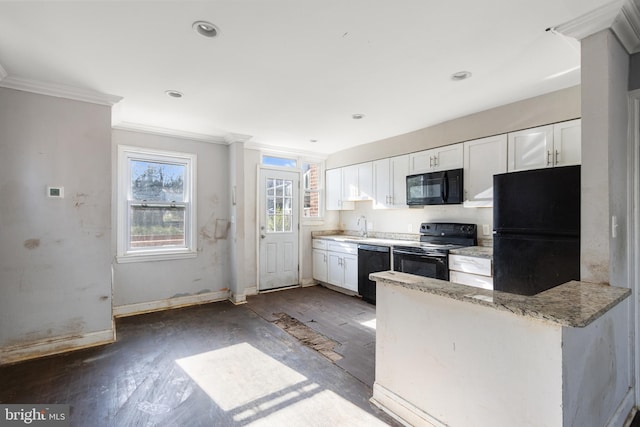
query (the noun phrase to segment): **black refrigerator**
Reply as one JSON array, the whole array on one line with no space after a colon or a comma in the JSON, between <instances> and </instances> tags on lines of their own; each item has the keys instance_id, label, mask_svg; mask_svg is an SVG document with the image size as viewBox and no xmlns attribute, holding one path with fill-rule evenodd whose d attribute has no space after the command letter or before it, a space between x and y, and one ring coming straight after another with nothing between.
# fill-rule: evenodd
<instances>
[{"instance_id":1,"label":"black refrigerator","mask_svg":"<svg viewBox=\"0 0 640 427\"><path fill-rule=\"evenodd\" d=\"M494 231L493 247L494 289L522 295L533 295L572 280L580 280L580 166L567 166L494 175L493 227Z\"/></svg>"}]
</instances>

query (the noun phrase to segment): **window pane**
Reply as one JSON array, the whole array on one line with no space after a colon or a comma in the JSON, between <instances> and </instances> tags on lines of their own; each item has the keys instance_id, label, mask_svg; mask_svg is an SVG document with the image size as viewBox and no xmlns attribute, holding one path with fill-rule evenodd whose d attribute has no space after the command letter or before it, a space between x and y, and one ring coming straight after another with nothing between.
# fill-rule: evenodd
<instances>
[{"instance_id":1,"label":"window pane","mask_svg":"<svg viewBox=\"0 0 640 427\"><path fill-rule=\"evenodd\" d=\"M267 179L267 186L271 185L276 189L266 196L266 212L267 220L266 231L271 233L278 232L290 232L292 228L293 202L293 181L281 179Z\"/></svg>"},{"instance_id":2,"label":"window pane","mask_svg":"<svg viewBox=\"0 0 640 427\"><path fill-rule=\"evenodd\" d=\"M285 158L281 157L269 156L263 156L262 161L263 164L266 165L282 167L297 168L297 161L294 159Z\"/></svg>"},{"instance_id":3,"label":"window pane","mask_svg":"<svg viewBox=\"0 0 640 427\"><path fill-rule=\"evenodd\" d=\"M149 206L151 207L132 206L130 213L130 222L131 226L130 233L131 237L130 244L130 248L150 248L173 247L186 247L185 230L185 207L178 207L174 208Z\"/></svg>"},{"instance_id":4,"label":"window pane","mask_svg":"<svg viewBox=\"0 0 640 427\"><path fill-rule=\"evenodd\" d=\"M318 191L307 191L304 195L304 207L303 216L306 218L318 218L320 215L320 196Z\"/></svg>"},{"instance_id":5,"label":"window pane","mask_svg":"<svg viewBox=\"0 0 640 427\"><path fill-rule=\"evenodd\" d=\"M267 195L271 196L275 195L275 180L273 179L267 179L267 184L266 182L267 188Z\"/></svg>"},{"instance_id":6,"label":"window pane","mask_svg":"<svg viewBox=\"0 0 640 427\"><path fill-rule=\"evenodd\" d=\"M319 175L320 163L303 163L302 168L303 174L304 190L319 190Z\"/></svg>"},{"instance_id":7,"label":"window pane","mask_svg":"<svg viewBox=\"0 0 640 427\"><path fill-rule=\"evenodd\" d=\"M130 159L131 183L131 191L133 200L162 201L172 201L181 202L185 201L184 196L184 184L186 169L185 165L136 160Z\"/></svg>"}]
</instances>

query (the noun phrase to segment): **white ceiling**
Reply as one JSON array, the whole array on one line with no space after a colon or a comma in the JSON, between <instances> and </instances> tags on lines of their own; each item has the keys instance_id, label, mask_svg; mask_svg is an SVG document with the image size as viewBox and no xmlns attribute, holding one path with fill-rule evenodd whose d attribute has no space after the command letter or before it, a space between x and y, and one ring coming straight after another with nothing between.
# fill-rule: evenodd
<instances>
[{"instance_id":1,"label":"white ceiling","mask_svg":"<svg viewBox=\"0 0 640 427\"><path fill-rule=\"evenodd\" d=\"M251 143L324 154L415 130L461 116L581 83L579 42L544 29L562 24L610 2L610 0L220 0L205 2L171 1L0 2L0 64L9 76L76 87L124 97L117 105L116 121L212 136L247 135ZM209 40L191 30L193 21L208 20L220 28L220 36ZM456 82L449 79L452 73L463 70L473 72L472 79ZM169 89L181 91L185 97L173 100L164 93ZM352 120L354 112L367 115L363 120Z\"/></svg>"}]
</instances>

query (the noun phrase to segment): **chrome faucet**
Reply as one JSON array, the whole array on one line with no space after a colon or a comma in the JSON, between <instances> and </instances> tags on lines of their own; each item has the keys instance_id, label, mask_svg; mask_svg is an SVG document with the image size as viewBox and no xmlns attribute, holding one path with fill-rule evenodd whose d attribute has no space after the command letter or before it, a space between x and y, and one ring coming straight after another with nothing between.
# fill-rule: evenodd
<instances>
[{"instance_id":1,"label":"chrome faucet","mask_svg":"<svg viewBox=\"0 0 640 427\"><path fill-rule=\"evenodd\" d=\"M360 236L365 238L368 236L367 227L367 220L365 216L363 215L357 219L357 225L360 226L361 219L363 222L363 226L360 231Z\"/></svg>"}]
</instances>

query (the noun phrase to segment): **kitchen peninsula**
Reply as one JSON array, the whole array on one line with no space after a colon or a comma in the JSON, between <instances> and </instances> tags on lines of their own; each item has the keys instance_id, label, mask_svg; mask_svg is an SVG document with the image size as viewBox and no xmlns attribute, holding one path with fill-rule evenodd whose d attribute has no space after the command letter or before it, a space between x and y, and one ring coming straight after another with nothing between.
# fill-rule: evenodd
<instances>
[{"instance_id":1,"label":"kitchen peninsula","mask_svg":"<svg viewBox=\"0 0 640 427\"><path fill-rule=\"evenodd\" d=\"M377 283L376 373L372 402L411 425L460 426L535 426L620 425L625 416L616 412L626 399L632 399L625 374L628 370L629 308L623 301L632 293L629 289L579 282L569 282L533 296L524 296L476 288L398 272L387 271L370 275Z\"/></svg>"}]
</instances>

